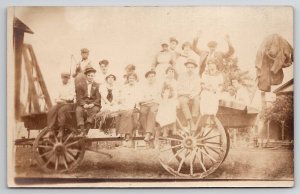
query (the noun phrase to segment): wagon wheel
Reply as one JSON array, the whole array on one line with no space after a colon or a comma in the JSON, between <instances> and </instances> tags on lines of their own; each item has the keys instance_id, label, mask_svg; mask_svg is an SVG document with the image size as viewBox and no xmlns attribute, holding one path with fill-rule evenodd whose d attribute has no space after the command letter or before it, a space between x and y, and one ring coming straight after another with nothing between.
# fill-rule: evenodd
<instances>
[{"instance_id":1,"label":"wagon wheel","mask_svg":"<svg viewBox=\"0 0 300 194\"><path fill-rule=\"evenodd\" d=\"M33 155L36 160L38 165L46 172L51 172L49 173L55 172L60 173L70 171L74 169L79 165L82 160L84 156L85 150L84 140L81 138L75 137L74 133L68 130L64 131L64 135L60 140L56 136L52 137L48 137L49 135L50 129L46 127L40 133L35 140L33 144Z\"/></svg>"},{"instance_id":2,"label":"wagon wheel","mask_svg":"<svg viewBox=\"0 0 300 194\"><path fill-rule=\"evenodd\" d=\"M214 172L224 160L227 154L229 147L229 142L227 133L218 119L213 116L206 116L202 119L199 118L194 129L190 129L182 125L179 119L177 119L178 128L177 129L177 134L167 137L160 137L159 156L159 160L162 165L171 175L188 178L203 178Z\"/></svg>"}]
</instances>

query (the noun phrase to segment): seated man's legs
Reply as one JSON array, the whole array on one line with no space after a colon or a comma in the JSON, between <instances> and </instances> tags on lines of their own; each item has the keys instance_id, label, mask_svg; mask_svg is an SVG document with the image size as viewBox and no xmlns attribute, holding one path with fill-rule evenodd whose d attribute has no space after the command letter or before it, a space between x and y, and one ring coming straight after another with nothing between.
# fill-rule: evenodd
<instances>
[{"instance_id":1,"label":"seated man's legs","mask_svg":"<svg viewBox=\"0 0 300 194\"><path fill-rule=\"evenodd\" d=\"M152 134L153 136L155 127L156 119L156 115L158 107L158 104L151 104L151 106L149 108L147 116L146 125L146 135L145 140L148 141L150 140Z\"/></svg>"},{"instance_id":2,"label":"seated man's legs","mask_svg":"<svg viewBox=\"0 0 300 194\"><path fill-rule=\"evenodd\" d=\"M188 120L192 119L192 115L190 110L189 107L189 98L185 96L180 96L179 99L180 107L183 113L185 118Z\"/></svg>"},{"instance_id":3,"label":"seated man's legs","mask_svg":"<svg viewBox=\"0 0 300 194\"><path fill-rule=\"evenodd\" d=\"M155 125L156 121L155 120L158 107L158 104L154 104L150 107L147 117L147 122L146 133L150 133L148 134L152 135L150 134L154 135L155 133L154 128L155 130Z\"/></svg>"},{"instance_id":4,"label":"seated man's legs","mask_svg":"<svg viewBox=\"0 0 300 194\"><path fill-rule=\"evenodd\" d=\"M61 130L62 129L64 128L67 121L67 119L71 117L70 112L71 111L73 110L73 104L66 104L60 108L58 112L58 126Z\"/></svg>"},{"instance_id":5,"label":"seated man's legs","mask_svg":"<svg viewBox=\"0 0 300 194\"><path fill-rule=\"evenodd\" d=\"M60 107L60 105L55 105L49 109L47 116L47 125L51 130L55 130L53 129L56 123L57 119L58 111Z\"/></svg>"},{"instance_id":6,"label":"seated man's legs","mask_svg":"<svg viewBox=\"0 0 300 194\"><path fill-rule=\"evenodd\" d=\"M76 109L76 115L77 125L80 129L82 133L83 132L85 131L84 126L84 119L85 109L81 106L77 106Z\"/></svg>"},{"instance_id":7,"label":"seated man's legs","mask_svg":"<svg viewBox=\"0 0 300 194\"><path fill-rule=\"evenodd\" d=\"M192 99L192 117L196 119L198 118L200 111L200 99L198 95Z\"/></svg>"},{"instance_id":8,"label":"seated man's legs","mask_svg":"<svg viewBox=\"0 0 300 194\"><path fill-rule=\"evenodd\" d=\"M188 122L190 125L190 127L193 127L194 125L192 118L192 114L189 107L189 103L190 99L188 97L184 96L180 96L179 99L180 107L183 113L185 118ZM199 109L199 106L198 107Z\"/></svg>"},{"instance_id":9,"label":"seated man's legs","mask_svg":"<svg viewBox=\"0 0 300 194\"><path fill-rule=\"evenodd\" d=\"M95 106L91 108L89 108L87 109L87 113L86 124L87 132L86 130L86 134L91 127L92 127L92 123L93 123L95 119L95 115L100 111L100 107L96 106Z\"/></svg>"},{"instance_id":10,"label":"seated man's legs","mask_svg":"<svg viewBox=\"0 0 300 194\"><path fill-rule=\"evenodd\" d=\"M150 108L149 107L145 105L141 105L140 110L140 123L142 127L144 132L146 131L147 125L147 116Z\"/></svg>"}]
</instances>

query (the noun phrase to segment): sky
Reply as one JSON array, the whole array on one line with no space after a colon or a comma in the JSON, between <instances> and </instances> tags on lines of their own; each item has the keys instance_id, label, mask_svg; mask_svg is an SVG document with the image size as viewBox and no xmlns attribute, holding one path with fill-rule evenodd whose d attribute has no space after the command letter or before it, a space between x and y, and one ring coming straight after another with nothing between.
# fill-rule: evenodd
<instances>
[{"instance_id":1,"label":"sky","mask_svg":"<svg viewBox=\"0 0 300 194\"><path fill-rule=\"evenodd\" d=\"M242 69L249 70L255 79L255 57L258 49L264 38L271 34L277 33L293 45L293 13L291 7L150 7L146 8L138 7L28 7L16 7L14 15L31 28L34 34L26 34L25 41L33 46L51 97L55 96L55 87L60 81L60 72L68 69L76 63L70 59L72 54L78 61L80 57L80 48L87 47L90 51L90 58L94 66L98 68L98 62L103 59L109 59L112 70L118 75L122 75L125 66L131 63L136 65L139 73L143 75L149 68L155 55L160 49L160 44L168 41L170 37L176 37L181 44L186 41L191 41L200 29L203 35L199 41L199 47L206 49L207 41L214 40L219 43L218 50L224 50L228 49L223 37L228 34L235 49L235 55L239 60L239 64ZM293 66L284 71L285 75L284 82L292 78Z\"/></svg>"}]
</instances>

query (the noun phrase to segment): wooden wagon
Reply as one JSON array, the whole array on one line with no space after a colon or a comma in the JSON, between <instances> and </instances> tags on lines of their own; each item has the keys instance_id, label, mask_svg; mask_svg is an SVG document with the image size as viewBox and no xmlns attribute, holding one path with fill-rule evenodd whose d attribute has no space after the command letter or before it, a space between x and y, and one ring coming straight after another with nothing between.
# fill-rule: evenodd
<instances>
[{"instance_id":1,"label":"wooden wagon","mask_svg":"<svg viewBox=\"0 0 300 194\"><path fill-rule=\"evenodd\" d=\"M217 116L199 116L195 124L194 130L186 125L180 109L177 110L177 120L171 134L167 137L158 136L157 158L164 169L176 177L189 178L203 178L214 172L222 163L225 159L229 151L230 145L229 135L226 129L231 128L254 127L258 111L254 109L238 103L225 101L221 100ZM70 127L66 127L63 137L60 139L56 137L50 138L48 134L50 130L46 127L46 114L32 115L24 119L25 127L38 128L42 129L38 136L33 139L21 139L16 141L17 144L23 144L29 141L33 142L33 151L34 157L37 163L45 172L52 173L61 173L74 170L80 164L84 157L84 154L91 144L90 142L100 141L125 141L124 137L117 136L107 137L78 137L74 131L76 124L74 120L70 122ZM133 141L143 141L144 136L133 137ZM109 114L114 118L119 116L118 112ZM107 152L97 151L103 154L110 156Z\"/></svg>"}]
</instances>

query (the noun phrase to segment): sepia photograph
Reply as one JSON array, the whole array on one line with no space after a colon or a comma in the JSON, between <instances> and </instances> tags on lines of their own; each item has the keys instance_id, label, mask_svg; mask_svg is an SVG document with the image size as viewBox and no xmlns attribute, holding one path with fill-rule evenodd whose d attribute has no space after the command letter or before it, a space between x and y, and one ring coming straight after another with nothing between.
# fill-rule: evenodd
<instances>
[{"instance_id":1,"label":"sepia photograph","mask_svg":"<svg viewBox=\"0 0 300 194\"><path fill-rule=\"evenodd\" d=\"M294 92L293 6L223 6L208 7L194 6L160 7L58 7L21 6L7 8L7 183L9 187L200 187L294 187Z\"/></svg>"}]
</instances>

